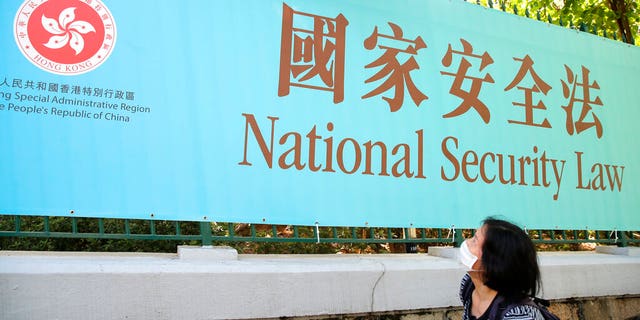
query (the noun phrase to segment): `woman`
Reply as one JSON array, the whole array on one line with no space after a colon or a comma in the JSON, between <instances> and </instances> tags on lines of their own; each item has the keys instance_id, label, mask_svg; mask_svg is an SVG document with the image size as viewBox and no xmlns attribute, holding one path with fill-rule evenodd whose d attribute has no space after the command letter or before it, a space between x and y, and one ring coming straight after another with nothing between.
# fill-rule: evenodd
<instances>
[{"instance_id":1,"label":"woman","mask_svg":"<svg viewBox=\"0 0 640 320\"><path fill-rule=\"evenodd\" d=\"M535 247L526 233L516 225L503 220L489 218L484 220L482 226L476 230L474 237L466 240L461 244L459 257L461 262L469 269L467 274L462 279L460 291L460 297L464 306L463 320L505 320L509 319L528 320L543 320L544 318L539 308L531 301L530 297L534 297L540 286L540 276Z\"/></svg>"}]
</instances>

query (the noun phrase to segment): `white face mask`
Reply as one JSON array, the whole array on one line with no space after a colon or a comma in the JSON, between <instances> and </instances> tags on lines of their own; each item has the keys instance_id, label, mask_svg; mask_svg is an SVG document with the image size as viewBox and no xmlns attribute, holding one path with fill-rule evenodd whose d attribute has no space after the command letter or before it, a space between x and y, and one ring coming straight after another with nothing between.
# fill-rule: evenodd
<instances>
[{"instance_id":1,"label":"white face mask","mask_svg":"<svg viewBox=\"0 0 640 320\"><path fill-rule=\"evenodd\" d=\"M458 256L460 262L464 265L470 270L473 270L473 266L476 262L478 259L478 257L472 254L469 249L467 243L466 239L461 245L460 248Z\"/></svg>"}]
</instances>

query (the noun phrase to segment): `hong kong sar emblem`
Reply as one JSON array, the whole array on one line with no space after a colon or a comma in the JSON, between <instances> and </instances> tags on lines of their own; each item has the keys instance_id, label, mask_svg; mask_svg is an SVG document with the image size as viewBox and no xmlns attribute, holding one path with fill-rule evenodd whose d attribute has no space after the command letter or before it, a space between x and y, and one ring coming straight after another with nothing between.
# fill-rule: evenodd
<instances>
[{"instance_id":1,"label":"hong kong sar emblem","mask_svg":"<svg viewBox=\"0 0 640 320\"><path fill-rule=\"evenodd\" d=\"M17 44L25 57L38 67L49 72L62 75L75 75L88 72L98 67L108 58L114 47L116 39L116 28L114 19L106 6L100 0L26 0L20 8L15 17L14 32Z\"/></svg>"}]
</instances>

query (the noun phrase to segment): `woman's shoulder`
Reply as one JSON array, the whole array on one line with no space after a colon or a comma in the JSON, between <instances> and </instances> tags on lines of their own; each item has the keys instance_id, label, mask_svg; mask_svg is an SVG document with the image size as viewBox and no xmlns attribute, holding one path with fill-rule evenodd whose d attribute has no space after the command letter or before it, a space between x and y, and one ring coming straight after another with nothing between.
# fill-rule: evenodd
<instances>
[{"instance_id":1,"label":"woman's shoulder","mask_svg":"<svg viewBox=\"0 0 640 320\"><path fill-rule=\"evenodd\" d=\"M534 306L525 304L523 305L517 305L508 307L504 314L503 319L506 320L545 320L542 314L538 308Z\"/></svg>"}]
</instances>

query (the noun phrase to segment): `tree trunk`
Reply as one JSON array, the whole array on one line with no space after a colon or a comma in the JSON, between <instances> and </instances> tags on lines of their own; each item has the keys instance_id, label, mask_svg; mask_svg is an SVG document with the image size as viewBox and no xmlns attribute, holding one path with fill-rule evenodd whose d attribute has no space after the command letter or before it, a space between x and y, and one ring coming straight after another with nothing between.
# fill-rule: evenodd
<instances>
[{"instance_id":1,"label":"tree trunk","mask_svg":"<svg viewBox=\"0 0 640 320\"><path fill-rule=\"evenodd\" d=\"M619 16L616 20L619 30L618 30L623 40L628 43L633 44L635 43L633 37L629 23L629 21L626 15L629 10L628 5L625 0L608 0L609 7L613 11Z\"/></svg>"}]
</instances>

